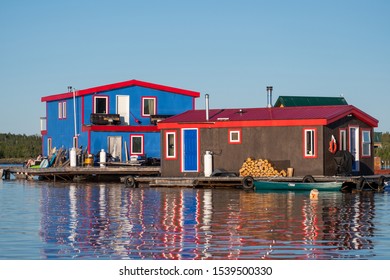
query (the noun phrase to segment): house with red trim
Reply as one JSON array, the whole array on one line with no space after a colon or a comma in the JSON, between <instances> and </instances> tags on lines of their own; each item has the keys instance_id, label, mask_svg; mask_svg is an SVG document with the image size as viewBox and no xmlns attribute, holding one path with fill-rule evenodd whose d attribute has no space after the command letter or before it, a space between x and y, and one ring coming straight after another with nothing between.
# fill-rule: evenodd
<instances>
[{"instance_id":1,"label":"house with red trim","mask_svg":"<svg viewBox=\"0 0 390 280\"><path fill-rule=\"evenodd\" d=\"M78 90L68 88L68 92L42 97L41 101L46 104L46 117L42 118L45 123L41 130L43 155L50 155L53 147L68 149L74 147L82 147L92 154L96 154L103 149L120 161L124 161L130 156L140 156L160 158L160 131L156 124L164 118L194 109L195 105L195 99L199 97L199 92L171 87L137 80L130 80L122 82Z\"/></svg>"},{"instance_id":2,"label":"house with red trim","mask_svg":"<svg viewBox=\"0 0 390 280\"><path fill-rule=\"evenodd\" d=\"M294 174L298 176L313 175L333 176L336 172L337 163L335 159L336 151L349 151L353 158L352 163L352 171L356 174L374 174L374 158L373 151L374 128L378 126L378 120L357 108L351 105L338 105L336 106L302 106L254 108L198 110L191 110L159 122L158 126L161 131L162 154L161 163L161 170L162 176L202 176L204 172L204 154L212 154L212 162L213 170L219 169L237 173L243 163L248 157L268 159L279 169L294 168Z\"/></svg>"}]
</instances>

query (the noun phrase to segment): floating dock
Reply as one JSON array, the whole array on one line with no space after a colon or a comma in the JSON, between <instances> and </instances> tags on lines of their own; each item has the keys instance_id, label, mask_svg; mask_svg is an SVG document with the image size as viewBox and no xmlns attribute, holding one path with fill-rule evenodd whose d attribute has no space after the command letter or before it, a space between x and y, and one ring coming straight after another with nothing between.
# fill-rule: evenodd
<instances>
[{"instance_id":1,"label":"floating dock","mask_svg":"<svg viewBox=\"0 0 390 280\"><path fill-rule=\"evenodd\" d=\"M127 165L113 166L108 165L104 167L60 167L40 168L6 167L0 170L0 178L10 179L12 174L15 178L22 179L31 179L38 178L43 180L60 181L101 181L120 182L124 183L126 187L180 187L203 188L238 187L247 188L243 177L234 176L196 177L161 177L161 170L159 166L129 166ZM368 176L309 176L316 182L341 182L345 191L363 190L380 191L384 190L385 182L390 181L390 175L370 175ZM251 178L255 180L260 180L284 182L304 182L308 176L282 177L267 177Z\"/></svg>"},{"instance_id":2,"label":"floating dock","mask_svg":"<svg viewBox=\"0 0 390 280\"><path fill-rule=\"evenodd\" d=\"M32 179L35 177L42 179L57 181L73 181L80 180L103 181L101 180L120 181L121 176L131 175L134 176L160 176L160 166L109 166L103 167L95 166L93 167L59 167L39 168L7 167L3 168L3 172L5 179L10 179L11 174L20 179L24 178L28 179Z\"/></svg>"}]
</instances>

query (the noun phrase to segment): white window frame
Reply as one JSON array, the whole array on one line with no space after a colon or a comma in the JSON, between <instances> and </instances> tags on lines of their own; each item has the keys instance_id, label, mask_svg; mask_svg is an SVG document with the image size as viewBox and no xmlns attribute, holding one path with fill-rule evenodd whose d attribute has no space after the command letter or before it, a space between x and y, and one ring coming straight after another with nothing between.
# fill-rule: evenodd
<instances>
[{"instance_id":1,"label":"white window frame","mask_svg":"<svg viewBox=\"0 0 390 280\"><path fill-rule=\"evenodd\" d=\"M105 99L106 101L105 112L101 114L108 114L109 112L109 107L108 102L109 104L108 96L104 96L96 95L96 97L95 95L93 99L94 105L94 113L97 114L97 99ZM99 113L101 113L100 111Z\"/></svg>"},{"instance_id":2,"label":"white window frame","mask_svg":"<svg viewBox=\"0 0 390 280\"><path fill-rule=\"evenodd\" d=\"M362 130L362 157L370 157L371 155L371 134L370 130ZM368 151L366 151L364 150L368 149ZM368 137L368 139L365 138ZM366 146L366 149L365 148Z\"/></svg>"},{"instance_id":3,"label":"white window frame","mask_svg":"<svg viewBox=\"0 0 390 280\"><path fill-rule=\"evenodd\" d=\"M241 130L239 129L233 129L229 130L229 144L241 144ZM237 139L233 139L233 135L237 135Z\"/></svg>"},{"instance_id":4,"label":"white window frame","mask_svg":"<svg viewBox=\"0 0 390 280\"><path fill-rule=\"evenodd\" d=\"M130 151L131 155L144 155L144 135L140 135L139 134L135 135L131 135L130 138ZM141 140L141 145L140 152L136 151L134 151L134 139L136 138L140 138Z\"/></svg>"},{"instance_id":5,"label":"white window frame","mask_svg":"<svg viewBox=\"0 0 390 280\"><path fill-rule=\"evenodd\" d=\"M62 118L65 119L67 118L67 103L68 102L64 101L62 103Z\"/></svg>"},{"instance_id":6,"label":"white window frame","mask_svg":"<svg viewBox=\"0 0 390 280\"><path fill-rule=\"evenodd\" d=\"M142 105L141 112L143 117L150 117L152 115L156 115L157 113L157 98L155 97L142 97ZM145 113L145 102L149 100L153 100L153 113Z\"/></svg>"},{"instance_id":7,"label":"white window frame","mask_svg":"<svg viewBox=\"0 0 390 280\"><path fill-rule=\"evenodd\" d=\"M339 133L340 145L339 150L343 150L346 151L347 149L347 129L340 129Z\"/></svg>"},{"instance_id":8,"label":"white window frame","mask_svg":"<svg viewBox=\"0 0 390 280\"><path fill-rule=\"evenodd\" d=\"M176 146L177 148L176 141L176 132L174 131L169 131L171 132L166 132L165 137L165 150L166 152L165 157L168 159L177 159L177 155ZM173 136L173 153L171 156L170 152L170 149L169 136Z\"/></svg>"},{"instance_id":9,"label":"white window frame","mask_svg":"<svg viewBox=\"0 0 390 280\"><path fill-rule=\"evenodd\" d=\"M58 119L62 119L63 113L62 114L63 108L62 102L58 102Z\"/></svg>"},{"instance_id":10,"label":"white window frame","mask_svg":"<svg viewBox=\"0 0 390 280\"><path fill-rule=\"evenodd\" d=\"M317 145L316 140L317 142L317 137L316 132L317 134L317 129L313 128L306 128L308 129L304 129L304 157L307 158L316 158L317 156ZM310 143L308 142L309 140L310 138ZM310 134L308 137L308 133Z\"/></svg>"}]
</instances>

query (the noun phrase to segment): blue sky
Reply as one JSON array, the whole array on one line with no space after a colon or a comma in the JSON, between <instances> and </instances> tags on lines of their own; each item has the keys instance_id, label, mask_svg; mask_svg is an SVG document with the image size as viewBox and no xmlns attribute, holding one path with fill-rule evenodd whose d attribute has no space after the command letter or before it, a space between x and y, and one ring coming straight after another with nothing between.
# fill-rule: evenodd
<instances>
[{"instance_id":1,"label":"blue sky","mask_svg":"<svg viewBox=\"0 0 390 280\"><path fill-rule=\"evenodd\" d=\"M45 105L39 101L42 96L66 92L69 85L80 89L134 79L187 89L201 91L201 96L196 104L198 108L204 108L204 94L210 94L210 108L266 107L266 85L274 86L273 102L280 95L323 96L344 96L349 103L368 113L380 121L377 131L390 131L390 119L388 115L390 99L390 0L334 0L320 1L288 0L190 1L168 0L162 1L136 0L87 1L81 0L1 0L0 5L0 90L1 94L0 133L40 134L39 118L45 115Z\"/></svg>"}]
</instances>

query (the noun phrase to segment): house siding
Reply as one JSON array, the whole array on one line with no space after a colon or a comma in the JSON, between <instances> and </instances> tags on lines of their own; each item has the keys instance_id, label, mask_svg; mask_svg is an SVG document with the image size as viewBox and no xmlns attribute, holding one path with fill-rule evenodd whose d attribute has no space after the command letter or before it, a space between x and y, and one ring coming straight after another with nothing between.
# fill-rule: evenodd
<instances>
[{"instance_id":1,"label":"house siding","mask_svg":"<svg viewBox=\"0 0 390 280\"><path fill-rule=\"evenodd\" d=\"M153 85L155 88L133 85L103 91L93 92L94 89L88 89L90 93L77 95L75 99L76 103L76 126L79 147L87 148L89 153L96 154L102 149L108 151L108 137L113 136L120 137L122 142L122 161L125 160L124 142L126 142L129 156L130 154L130 139L131 135L143 135L143 155L149 157L161 158L160 137L160 133L156 125L150 123L150 117L142 116L142 97L152 97L156 99L156 114L161 115L175 115L194 108L194 99L198 97L199 93L165 87L166 86ZM61 94L42 98L42 101L46 102L46 129L42 135L42 152L44 156L48 156L48 139L51 139L52 147L70 149L73 145L73 139L75 135L74 122L74 101L70 94ZM91 123L90 116L94 111L94 98L99 96L107 97L108 103L108 114L116 114L117 108L117 96L129 96L129 125L94 125ZM66 102L66 118L59 118L59 102ZM136 84L145 84L136 80ZM163 89L172 90L173 92L161 90Z\"/></svg>"},{"instance_id":2,"label":"house siding","mask_svg":"<svg viewBox=\"0 0 390 280\"><path fill-rule=\"evenodd\" d=\"M177 152L179 156L175 159L162 159L161 171L163 176L202 176L204 171L203 156L207 151L213 152L213 170L222 169L232 172L238 173L243 163L248 157L266 159L270 160L278 170L294 167L294 175L299 176L311 175L318 176L336 176L337 168L334 154L329 151L329 142L333 134L340 144L339 133L340 129L347 129L347 141L349 141L349 127L359 127L359 150L362 146L362 130L370 131L371 139L371 157L359 157L359 171L354 174L374 174L373 127L354 117L346 116L327 125L272 126L256 127L219 127L199 128L199 154L200 158L199 165L199 172L181 172L182 150L181 129L173 128L179 124L173 124L173 126L162 130L161 143L165 144L165 132L176 132L177 140ZM304 157L304 129L313 129L316 134L315 148L316 152L314 157ZM232 130L240 131L241 135L240 143L230 144L228 132ZM196 127L195 123L189 127Z\"/></svg>"},{"instance_id":3,"label":"house siding","mask_svg":"<svg viewBox=\"0 0 390 280\"><path fill-rule=\"evenodd\" d=\"M220 128L200 129L200 161L199 172L195 175L202 175L204 169L203 156L207 150L213 152L213 170L222 169L237 173L245 160L249 157L267 159L273 162L278 169L285 169L288 167L293 167L296 175L323 175L323 150L319 149L316 158L305 159L303 155L303 143L302 141L304 126L297 127L271 127L241 128L241 144L229 144L229 130L233 128ZM162 176L194 176L195 173L188 172L180 173L181 157L176 160L162 161ZM323 133L321 127L317 127L317 147L322 147L323 137ZM179 154L182 150L182 146L180 130L176 130L177 134L179 138L177 142ZM164 144L164 130L161 136ZM288 139L284 138L288 134Z\"/></svg>"}]
</instances>

